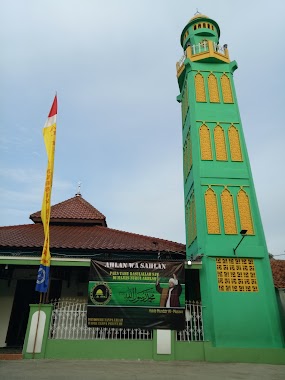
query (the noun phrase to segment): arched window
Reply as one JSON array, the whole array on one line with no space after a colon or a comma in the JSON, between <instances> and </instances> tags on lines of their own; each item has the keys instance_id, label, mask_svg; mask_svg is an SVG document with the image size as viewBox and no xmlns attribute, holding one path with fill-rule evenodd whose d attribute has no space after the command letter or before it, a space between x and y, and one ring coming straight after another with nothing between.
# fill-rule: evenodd
<instances>
[{"instance_id":1,"label":"arched window","mask_svg":"<svg viewBox=\"0 0 285 380\"><path fill-rule=\"evenodd\" d=\"M195 203L194 192L190 197L189 201L187 202L186 211L187 239L187 246L190 246L197 236L196 220L196 216Z\"/></svg>"},{"instance_id":2,"label":"arched window","mask_svg":"<svg viewBox=\"0 0 285 380\"><path fill-rule=\"evenodd\" d=\"M203 28L206 28L206 24L204 22L203 24Z\"/></svg>"},{"instance_id":3,"label":"arched window","mask_svg":"<svg viewBox=\"0 0 285 380\"><path fill-rule=\"evenodd\" d=\"M219 95L217 80L214 74L211 73L208 77L208 86L209 92L210 102L215 103L216 103L220 102Z\"/></svg>"},{"instance_id":4,"label":"arched window","mask_svg":"<svg viewBox=\"0 0 285 380\"><path fill-rule=\"evenodd\" d=\"M215 193L210 187L205 193L205 199L206 217L208 234L220 234L220 227L218 210L216 194Z\"/></svg>"},{"instance_id":5,"label":"arched window","mask_svg":"<svg viewBox=\"0 0 285 380\"><path fill-rule=\"evenodd\" d=\"M197 28L197 25L194 25L194 30L198 29Z\"/></svg>"},{"instance_id":6,"label":"arched window","mask_svg":"<svg viewBox=\"0 0 285 380\"><path fill-rule=\"evenodd\" d=\"M188 223L188 246L190 246L193 240L193 204L190 198L189 205Z\"/></svg>"},{"instance_id":7,"label":"arched window","mask_svg":"<svg viewBox=\"0 0 285 380\"><path fill-rule=\"evenodd\" d=\"M237 230L235 213L233 201L233 198L229 190L225 188L221 194L221 200L224 224L225 234L237 234Z\"/></svg>"},{"instance_id":8,"label":"arched window","mask_svg":"<svg viewBox=\"0 0 285 380\"><path fill-rule=\"evenodd\" d=\"M205 88L204 79L201 73L197 73L195 76L195 83L196 101L199 102L206 102L206 97Z\"/></svg>"},{"instance_id":9,"label":"arched window","mask_svg":"<svg viewBox=\"0 0 285 380\"><path fill-rule=\"evenodd\" d=\"M192 200L193 204L193 241L197 236L197 231L196 216L195 198L194 193L193 196Z\"/></svg>"},{"instance_id":10,"label":"arched window","mask_svg":"<svg viewBox=\"0 0 285 380\"><path fill-rule=\"evenodd\" d=\"M204 124L200 127L199 133L200 131L200 141L201 159L204 160L211 160L213 159L212 155L211 140L210 135L210 131L208 127Z\"/></svg>"},{"instance_id":11,"label":"arched window","mask_svg":"<svg viewBox=\"0 0 285 380\"><path fill-rule=\"evenodd\" d=\"M233 103L233 99L231 85L229 77L227 75L223 74L221 78L221 83L223 99L224 103Z\"/></svg>"},{"instance_id":12,"label":"arched window","mask_svg":"<svg viewBox=\"0 0 285 380\"><path fill-rule=\"evenodd\" d=\"M184 180L186 181L187 178L191 170L192 164L192 149L191 142L190 131L189 131L186 137L186 139L183 150L184 168Z\"/></svg>"},{"instance_id":13,"label":"arched window","mask_svg":"<svg viewBox=\"0 0 285 380\"><path fill-rule=\"evenodd\" d=\"M183 148L183 168L184 178L184 182L186 181L187 175L187 157L186 159L187 155L186 156L187 148L187 141L186 141Z\"/></svg>"},{"instance_id":14,"label":"arched window","mask_svg":"<svg viewBox=\"0 0 285 380\"><path fill-rule=\"evenodd\" d=\"M198 24L198 28L201 28L201 24Z\"/></svg>"},{"instance_id":15,"label":"arched window","mask_svg":"<svg viewBox=\"0 0 285 380\"><path fill-rule=\"evenodd\" d=\"M247 235L254 235L253 223L252 218L249 198L247 193L241 188L241 189L238 193L237 198L238 208L240 220L241 229L243 230L247 230Z\"/></svg>"},{"instance_id":16,"label":"arched window","mask_svg":"<svg viewBox=\"0 0 285 380\"><path fill-rule=\"evenodd\" d=\"M223 128L219 125L217 125L214 130L215 152L216 150L216 160L221 161L227 161L227 152L226 148L225 137Z\"/></svg>"},{"instance_id":17,"label":"arched window","mask_svg":"<svg viewBox=\"0 0 285 380\"><path fill-rule=\"evenodd\" d=\"M243 161L240 142L239 132L235 126L233 125L231 125L228 131L229 140L230 148L231 160L234 161Z\"/></svg>"},{"instance_id":18,"label":"arched window","mask_svg":"<svg viewBox=\"0 0 285 380\"><path fill-rule=\"evenodd\" d=\"M187 83L186 83L184 92L183 93L181 106L182 108L182 124L184 124L186 116L187 116L188 108L188 90Z\"/></svg>"},{"instance_id":19,"label":"arched window","mask_svg":"<svg viewBox=\"0 0 285 380\"><path fill-rule=\"evenodd\" d=\"M192 162L193 164L192 157L192 148L190 132L188 132L187 139L187 153L188 169L188 173L186 174L189 174L192 167Z\"/></svg>"}]
</instances>

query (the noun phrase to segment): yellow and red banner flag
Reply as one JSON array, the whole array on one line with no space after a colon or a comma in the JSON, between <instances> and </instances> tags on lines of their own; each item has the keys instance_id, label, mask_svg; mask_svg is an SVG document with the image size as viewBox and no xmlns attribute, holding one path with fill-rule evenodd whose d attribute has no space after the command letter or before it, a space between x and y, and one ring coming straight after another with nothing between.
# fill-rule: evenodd
<instances>
[{"instance_id":1,"label":"yellow and red banner flag","mask_svg":"<svg viewBox=\"0 0 285 380\"><path fill-rule=\"evenodd\" d=\"M57 96L55 96L48 118L43 129L43 134L48 160L44 192L43 200L42 204L41 217L43 225L44 231L44 242L40 265L38 272L37 280L36 285L36 291L46 293L48 289L49 282L50 262L51 258L50 251L50 246L49 242L50 238L49 233L49 228L51 204L51 194L53 178L54 164L54 159L56 135L56 127L57 105Z\"/></svg>"}]
</instances>

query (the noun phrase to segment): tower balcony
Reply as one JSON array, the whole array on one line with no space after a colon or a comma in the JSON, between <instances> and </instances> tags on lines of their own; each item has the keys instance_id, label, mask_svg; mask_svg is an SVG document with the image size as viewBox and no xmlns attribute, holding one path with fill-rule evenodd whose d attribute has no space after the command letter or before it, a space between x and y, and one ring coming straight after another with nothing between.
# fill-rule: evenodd
<instances>
[{"instance_id":1,"label":"tower balcony","mask_svg":"<svg viewBox=\"0 0 285 380\"><path fill-rule=\"evenodd\" d=\"M222 46L210 40L205 40L200 43L195 45L188 45L181 59L176 63L177 75L178 78L185 68L185 60L188 58L190 61L194 62L198 61L202 62L215 63L221 63L219 62L229 63L230 61L227 45Z\"/></svg>"}]
</instances>

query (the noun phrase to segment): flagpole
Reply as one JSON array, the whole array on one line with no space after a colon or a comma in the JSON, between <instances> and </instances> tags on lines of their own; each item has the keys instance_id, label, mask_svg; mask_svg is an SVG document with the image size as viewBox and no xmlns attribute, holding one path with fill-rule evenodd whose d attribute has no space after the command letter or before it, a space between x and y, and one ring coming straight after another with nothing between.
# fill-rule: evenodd
<instances>
[{"instance_id":1,"label":"flagpole","mask_svg":"<svg viewBox=\"0 0 285 380\"><path fill-rule=\"evenodd\" d=\"M43 293L45 293L45 298L46 300L50 284L50 263L51 265L49 226L51 209L51 194L53 178L55 145L56 137L57 98L57 94L56 94L53 101L48 117L43 129L43 134L46 151L48 159L45 184L42 205L41 216L44 233L44 240L42 254L39 267L35 290L39 292L40 296L37 323L32 357L34 358L37 338L38 334L41 306L43 298Z\"/></svg>"}]
</instances>

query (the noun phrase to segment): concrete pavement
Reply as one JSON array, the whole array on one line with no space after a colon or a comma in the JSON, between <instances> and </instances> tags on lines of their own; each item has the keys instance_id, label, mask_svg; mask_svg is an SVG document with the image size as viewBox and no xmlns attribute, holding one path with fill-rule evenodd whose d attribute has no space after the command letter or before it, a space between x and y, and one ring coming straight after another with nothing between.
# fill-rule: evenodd
<instances>
[{"instance_id":1,"label":"concrete pavement","mask_svg":"<svg viewBox=\"0 0 285 380\"><path fill-rule=\"evenodd\" d=\"M243 380L285 380L285 366L261 364L229 363L181 362L131 361L77 360L16 360L10 361L4 360L0 362L0 380L7 380L21 379L25 380L60 379L76 380L74 379L87 380L91 379L100 380L178 380Z\"/></svg>"}]
</instances>

